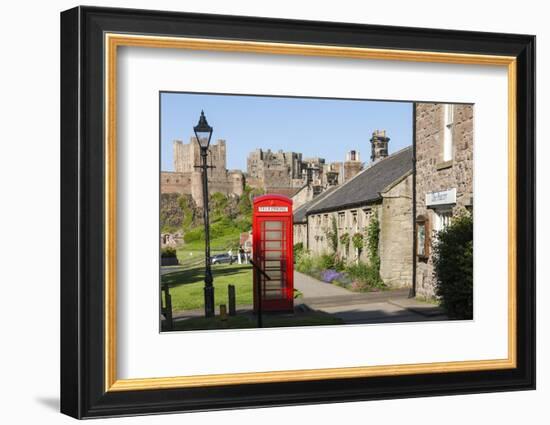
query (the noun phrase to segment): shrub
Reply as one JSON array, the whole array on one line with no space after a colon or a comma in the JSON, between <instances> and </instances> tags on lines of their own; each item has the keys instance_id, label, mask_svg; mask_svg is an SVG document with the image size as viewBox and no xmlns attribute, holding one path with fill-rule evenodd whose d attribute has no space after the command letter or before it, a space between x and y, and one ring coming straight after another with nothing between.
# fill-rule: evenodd
<instances>
[{"instance_id":1,"label":"shrub","mask_svg":"<svg viewBox=\"0 0 550 425\"><path fill-rule=\"evenodd\" d=\"M360 251L361 251L364 245L364 237L362 233L355 233L352 238L352 243L354 247Z\"/></svg>"},{"instance_id":2,"label":"shrub","mask_svg":"<svg viewBox=\"0 0 550 425\"><path fill-rule=\"evenodd\" d=\"M470 215L457 217L445 230L437 232L434 244L433 260L434 264L434 275L436 282L436 294L439 298L442 306L449 317L459 319L471 319L473 315L473 221Z\"/></svg>"},{"instance_id":3,"label":"shrub","mask_svg":"<svg viewBox=\"0 0 550 425\"><path fill-rule=\"evenodd\" d=\"M317 260L317 268L320 270L324 270L331 269L335 268L336 260L336 255L334 254L322 254Z\"/></svg>"},{"instance_id":4,"label":"shrub","mask_svg":"<svg viewBox=\"0 0 550 425\"><path fill-rule=\"evenodd\" d=\"M334 269L338 271L344 271L346 267L346 264L344 260L337 256L335 256L334 261Z\"/></svg>"},{"instance_id":5,"label":"shrub","mask_svg":"<svg viewBox=\"0 0 550 425\"><path fill-rule=\"evenodd\" d=\"M379 270L372 264L359 263L357 264L350 265L346 268L346 272L354 283L354 289L360 291L366 291L374 289L384 289L386 286L380 277Z\"/></svg>"},{"instance_id":6,"label":"shrub","mask_svg":"<svg viewBox=\"0 0 550 425\"><path fill-rule=\"evenodd\" d=\"M313 273L314 267L314 260L312 256L306 253L305 253L296 259L296 270L302 273L309 274Z\"/></svg>"},{"instance_id":7,"label":"shrub","mask_svg":"<svg viewBox=\"0 0 550 425\"><path fill-rule=\"evenodd\" d=\"M302 242L300 242L293 245L293 251L294 261L295 263L299 261L300 257L304 254L304 247Z\"/></svg>"},{"instance_id":8,"label":"shrub","mask_svg":"<svg viewBox=\"0 0 550 425\"><path fill-rule=\"evenodd\" d=\"M161 250L161 257L164 258L175 258L176 256L176 249L171 247L166 247Z\"/></svg>"},{"instance_id":9,"label":"shrub","mask_svg":"<svg viewBox=\"0 0 550 425\"><path fill-rule=\"evenodd\" d=\"M199 226L195 228L188 231L184 234L184 241L187 243L194 242L192 241L204 240L204 228L203 226Z\"/></svg>"}]
</instances>

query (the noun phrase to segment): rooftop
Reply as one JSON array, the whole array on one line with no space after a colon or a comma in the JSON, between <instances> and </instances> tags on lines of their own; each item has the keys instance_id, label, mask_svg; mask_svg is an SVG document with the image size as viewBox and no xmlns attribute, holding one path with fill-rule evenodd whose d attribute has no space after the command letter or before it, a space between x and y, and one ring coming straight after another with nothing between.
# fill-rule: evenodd
<instances>
[{"instance_id":1,"label":"rooftop","mask_svg":"<svg viewBox=\"0 0 550 425\"><path fill-rule=\"evenodd\" d=\"M293 216L293 223L306 223L306 217L308 210L316 205L328 196L339 187L337 186L333 186L323 192L308 202L302 205L294 211Z\"/></svg>"},{"instance_id":2,"label":"rooftop","mask_svg":"<svg viewBox=\"0 0 550 425\"><path fill-rule=\"evenodd\" d=\"M351 207L376 201L381 199L381 192L387 187L396 181L402 178L408 173L412 171L413 165L413 154L412 145L396 152L381 160L369 166L347 182L339 186L327 196L307 209L305 215L316 213L340 210L346 207Z\"/></svg>"}]
</instances>

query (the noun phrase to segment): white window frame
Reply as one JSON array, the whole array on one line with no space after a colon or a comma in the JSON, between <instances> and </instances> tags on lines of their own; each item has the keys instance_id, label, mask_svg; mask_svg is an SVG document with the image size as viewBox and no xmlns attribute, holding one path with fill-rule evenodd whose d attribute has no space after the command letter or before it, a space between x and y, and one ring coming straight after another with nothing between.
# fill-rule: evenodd
<instances>
[{"instance_id":1,"label":"white window frame","mask_svg":"<svg viewBox=\"0 0 550 425\"><path fill-rule=\"evenodd\" d=\"M444 208L434 209L434 231L437 232L443 230L452 224L452 209Z\"/></svg>"},{"instance_id":2,"label":"white window frame","mask_svg":"<svg viewBox=\"0 0 550 425\"><path fill-rule=\"evenodd\" d=\"M338 228L341 229L345 228L346 220L346 216L345 212L339 212L338 215Z\"/></svg>"},{"instance_id":3,"label":"white window frame","mask_svg":"<svg viewBox=\"0 0 550 425\"><path fill-rule=\"evenodd\" d=\"M359 226L359 222L358 211L356 210L352 210L351 213L351 228L356 231L357 231Z\"/></svg>"},{"instance_id":4,"label":"white window frame","mask_svg":"<svg viewBox=\"0 0 550 425\"><path fill-rule=\"evenodd\" d=\"M453 160L453 135L454 113L454 104L444 104L443 111L444 124L443 135L443 151L442 160L445 162Z\"/></svg>"}]
</instances>

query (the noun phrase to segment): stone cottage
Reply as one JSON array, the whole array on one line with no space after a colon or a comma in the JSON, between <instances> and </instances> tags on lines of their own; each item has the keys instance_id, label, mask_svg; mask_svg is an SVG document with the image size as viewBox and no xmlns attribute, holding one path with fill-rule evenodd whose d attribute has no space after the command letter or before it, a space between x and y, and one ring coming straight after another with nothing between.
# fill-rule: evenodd
<instances>
[{"instance_id":1,"label":"stone cottage","mask_svg":"<svg viewBox=\"0 0 550 425\"><path fill-rule=\"evenodd\" d=\"M308 238L307 219L306 215L308 210L315 206L333 192L339 186L332 186L323 192L317 195L305 203L300 204L294 208L293 215L293 238L294 244L301 243L305 249L308 244Z\"/></svg>"},{"instance_id":2,"label":"stone cottage","mask_svg":"<svg viewBox=\"0 0 550 425\"><path fill-rule=\"evenodd\" d=\"M305 215L306 248L315 256L330 252L331 248L327 235L335 225L338 236L337 254L350 263L358 260L367 262L367 249L355 250L352 243L344 244L340 240L342 235L347 234L351 242L354 234L360 233L366 241L368 225L374 216L378 218L380 232L379 236L380 274L386 284L393 287L411 287L413 274L413 218L412 211L413 187L412 182L413 160L413 150L411 146L387 156L387 137L386 148L373 150L373 162L366 168L344 184L335 188L320 200L314 199L315 204L302 206L305 210L295 212L295 220L301 219L301 212ZM304 228L299 230L303 239Z\"/></svg>"}]
</instances>

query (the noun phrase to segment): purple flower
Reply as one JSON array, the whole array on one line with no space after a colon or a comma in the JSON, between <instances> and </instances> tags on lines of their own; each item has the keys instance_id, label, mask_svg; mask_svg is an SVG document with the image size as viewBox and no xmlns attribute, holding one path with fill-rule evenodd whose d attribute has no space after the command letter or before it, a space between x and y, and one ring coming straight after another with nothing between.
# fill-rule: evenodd
<instances>
[{"instance_id":1,"label":"purple flower","mask_svg":"<svg viewBox=\"0 0 550 425\"><path fill-rule=\"evenodd\" d=\"M334 280L338 279L342 277L342 274L334 270L330 269L326 270L321 273L321 279L325 282L330 283Z\"/></svg>"}]
</instances>

